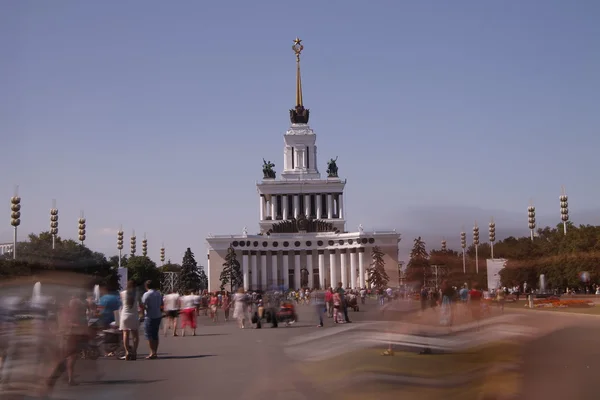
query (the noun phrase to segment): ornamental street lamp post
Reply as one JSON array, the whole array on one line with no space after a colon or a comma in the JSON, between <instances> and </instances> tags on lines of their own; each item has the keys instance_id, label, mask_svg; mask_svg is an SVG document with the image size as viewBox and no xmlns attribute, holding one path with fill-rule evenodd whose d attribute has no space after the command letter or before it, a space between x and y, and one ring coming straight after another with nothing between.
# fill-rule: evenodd
<instances>
[{"instance_id":1,"label":"ornamental street lamp post","mask_svg":"<svg viewBox=\"0 0 600 400\"><path fill-rule=\"evenodd\" d=\"M490 223L489 224L489 238L491 253L491 258L494 259L494 250L495 234L496 228L495 223L493 218L492 218Z\"/></svg>"},{"instance_id":2,"label":"ornamental street lamp post","mask_svg":"<svg viewBox=\"0 0 600 400\"><path fill-rule=\"evenodd\" d=\"M165 251L164 242L160 250L160 257L161 265L163 265L164 267L165 257Z\"/></svg>"},{"instance_id":3,"label":"ornamental street lamp post","mask_svg":"<svg viewBox=\"0 0 600 400\"><path fill-rule=\"evenodd\" d=\"M533 242L534 239L534 231L536 227L536 211L535 206L531 205L528 208L528 225L530 232L530 237Z\"/></svg>"},{"instance_id":4,"label":"ornamental street lamp post","mask_svg":"<svg viewBox=\"0 0 600 400\"><path fill-rule=\"evenodd\" d=\"M464 226L463 228L463 232L460 233L461 241L462 254L463 262L463 273L466 274L466 232L464 232Z\"/></svg>"},{"instance_id":5,"label":"ornamental street lamp post","mask_svg":"<svg viewBox=\"0 0 600 400\"><path fill-rule=\"evenodd\" d=\"M118 267L121 268L123 244L124 234L124 233L121 226L118 232L117 233L117 248L119 253L118 256Z\"/></svg>"},{"instance_id":6,"label":"ornamental street lamp post","mask_svg":"<svg viewBox=\"0 0 600 400\"><path fill-rule=\"evenodd\" d=\"M18 185L15 189L15 195L11 199L11 224L13 227L13 250L12 248L13 255L13 259L16 259L17 235L18 227L20 224L20 220L21 212L20 214L21 207L20 202L21 204L21 199L18 195Z\"/></svg>"},{"instance_id":7,"label":"ornamental street lamp post","mask_svg":"<svg viewBox=\"0 0 600 400\"><path fill-rule=\"evenodd\" d=\"M85 220L83 210L80 214L80 217L78 221L79 236L78 238L82 247L84 244L84 242L86 238L86 218Z\"/></svg>"},{"instance_id":8,"label":"ornamental street lamp post","mask_svg":"<svg viewBox=\"0 0 600 400\"><path fill-rule=\"evenodd\" d=\"M147 242L146 235L144 232L144 239L142 241L142 256L146 257L147 255Z\"/></svg>"},{"instance_id":9,"label":"ornamental street lamp post","mask_svg":"<svg viewBox=\"0 0 600 400\"><path fill-rule=\"evenodd\" d=\"M477 226L477 222L475 222L475 224L473 228L473 242L475 249L475 256L476 272L478 275L478 266L479 262L478 257L479 234L479 227Z\"/></svg>"},{"instance_id":10,"label":"ornamental street lamp post","mask_svg":"<svg viewBox=\"0 0 600 400\"><path fill-rule=\"evenodd\" d=\"M566 194L565 188L563 186L562 189L562 193L560 197L560 208L561 220L563 224L563 230L565 236L567 233L567 223L569 219L568 201L568 197Z\"/></svg>"},{"instance_id":11,"label":"ornamental street lamp post","mask_svg":"<svg viewBox=\"0 0 600 400\"><path fill-rule=\"evenodd\" d=\"M58 233L58 210L56 207L56 200L53 200L52 209L51 207L50 214L50 232L52 236L52 247L53 251L55 249L55 245L56 237Z\"/></svg>"},{"instance_id":12,"label":"ornamental street lamp post","mask_svg":"<svg viewBox=\"0 0 600 400\"><path fill-rule=\"evenodd\" d=\"M442 252L446 252L447 250L447 244L446 240L442 240L441 243L441 250Z\"/></svg>"},{"instance_id":13,"label":"ornamental street lamp post","mask_svg":"<svg viewBox=\"0 0 600 400\"><path fill-rule=\"evenodd\" d=\"M133 231L130 240L130 257L135 257L136 247L136 240L135 231Z\"/></svg>"}]
</instances>

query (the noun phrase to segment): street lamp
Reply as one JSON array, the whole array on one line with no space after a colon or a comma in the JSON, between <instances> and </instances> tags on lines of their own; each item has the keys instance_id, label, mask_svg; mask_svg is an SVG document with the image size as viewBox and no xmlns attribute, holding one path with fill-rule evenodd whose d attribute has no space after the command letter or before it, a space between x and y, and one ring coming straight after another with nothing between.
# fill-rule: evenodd
<instances>
[{"instance_id":1,"label":"street lamp","mask_svg":"<svg viewBox=\"0 0 600 400\"><path fill-rule=\"evenodd\" d=\"M119 252L118 257L118 265L119 269L121 267L122 255L123 245L124 233L122 229L122 227L121 226L119 230L117 233L117 248Z\"/></svg>"},{"instance_id":2,"label":"street lamp","mask_svg":"<svg viewBox=\"0 0 600 400\"><path fill-rule=\"evenodd\" d=\"M56 200L53 200L52 209L51 207L50 214L50 232L52 236L52 248L54 251L55 247L55 243L56 237L58 233L58 210L56 207Z\"/></svg>"},{"instance_id":3,"label":"street lamp","mask_svg":"<svg viewBox=\"0 0 600 400\"><path fill-rule=\"evenodd\" d=\"M477 222L475 222L475 224L473 228L473 242L475 249L475 256L476 272L478 275L478 255L479 235L479 227L477 226Z\"/></svg>"},{"instance_id":4,"label":"street lamp","mask_svg":"<svg viewBox=\"0 0 600 400\"><path fill-rule=\"evenodd\" d=\"M491 258L494 259L494 250L495 234L496 228L495 223L492 216L491 222L489 224L489 238L491 253Z\"/></svg>"},{"instance_id":5,"label":"street lamp","mask_svg":"<svg viewBox=\"0 0 600 400\"><path fill-rule=\"evenodd\" d=\"M130 257L135 257L136 247L136 240L135 231L132 231L132 235L130 239Z\"/></svg>"},{"instance_id":6,"label":"street lamp","mask_svg":"<svg viewBox=\"0 0 600 400\"><path fill-rule=\"evenodd\" d=\"M466 234L464 231L464 226L463 228L463 232L460 233L461 241L462 254L463 262L463 273L466 274Z\"/></svg>"},{"instance_id":7,"label":"street lamp","mask_svg":"<svg viewBox=\"0 0 600 400\"><path fill-rule=\"evenodd\" d=\"M146 235L144 232L144 239L142 241L142 256L146 257L147 255L147 242Z\"/></svg>"},{"instance_id":8,"label":"street lamp","mask_svg":"<svg viewBox=\"0 0 600 400\"><path fill-rule=\"evenodd\" d=\"M21 207L20 205L21 199L18 195L18 185L15 189L15 195L11 199L11 224L14 228L13 235L13 259L16 259L17 235L18 226L20 225L20 218L21 214L20 211Z\"/></svg>"},{"instance_id":9,"label":"street lamp","mask_svg":"<svg viewBox=\"0 0 600 400\"><path fill-rule=\"evenodd\" d=\"M446 252L447 250L447 244L446 240L442 240L441 243L441 251Z\"/></svg>"},{"instance_id":10,"label":"street lamp","mask_svg":"<svg viewBox=\"0 0 600 400\"><path fill-rule=\"evenodd\" d=\"M79 236L78 238L81 243L82 247L84 244L84 242L86 238L86 218L85 220L83 211L81 211L79 220L78 221Z\"/></svg>"},{"instance_id":11,"label":"street lamp","mask_svg":"<svg viewBox=\"0 0 600 400\"><path fill-rule=\"evenodd\" d=\"M566 194L565 188L563 186L562 189L562 193L560 197L560 208L561 220L563 223L563 230L565 236L567 232L567 223L569 219L568 201L568 197Z\"/></svg>"},{"instance_id":12,"label":"street lamp","mask_svg":"<svg viewBox=\"0 0 600 400\"><path fill-rule=\"evenodd\" d=\"M162 265L164 265L165 257L165 253L164 242L160 250L160 260Z\"/></svg>"},{"instance_id":13,"label":"street lamp","mask_svg":"<svg viewBox=\"0 0 600 400\"><path fill-rule=\"evenodd\" d=\"M535 218L536 211L535 207L531 204L528 208L528 225L530 232L530 237L533 242L534 236L534 231L536 227L536 216Z\"/></svg>"}]
</instances>

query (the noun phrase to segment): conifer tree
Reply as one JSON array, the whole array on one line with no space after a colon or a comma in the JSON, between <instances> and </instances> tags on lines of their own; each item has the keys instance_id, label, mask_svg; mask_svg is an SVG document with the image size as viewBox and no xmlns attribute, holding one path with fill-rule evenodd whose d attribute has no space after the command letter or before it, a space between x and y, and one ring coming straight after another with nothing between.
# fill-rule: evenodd
<instances>
[{"instance_id":1,"label":"conifer tree","mask_svg":"<svg viewBox=\"0 0 600 400\"><path fill-rule=\"evenodd\" d=\"M367 271L368 275L367 282L373 287L377 289L383 289L387 287L389 280L389 278L385 270L384 254L379 247L375 246L372 250L372 262L370 266Z\"/></svg>"},{"instance_id":2,"label":"conifer tree","mask_svg":"<svg viewBox=\"0 0 600 400\"><path fill-rule=\"evenodd\" d=\"M237 258L234 247L230 246L225 259L225 263L223 263L223 269L220 275L220 279L221 285L220 289L223 290L227 284L230 284L230 291L232 292L239 287L243 286L243 279L240 264Z\"/></svg>"},{"instance_id":3,"label":"conifer tree","mask_svg":"<svg viewBox=\"0 0 600 400\"><path fill-rule=\"evenodd\" d=\"M179 280L179 290L183 292L191 291L195 291L200 289L200 276L198 267L193 254L190 248L187 248L183 258L181 266L181 270Z\"/></svg>"}]
</instances>

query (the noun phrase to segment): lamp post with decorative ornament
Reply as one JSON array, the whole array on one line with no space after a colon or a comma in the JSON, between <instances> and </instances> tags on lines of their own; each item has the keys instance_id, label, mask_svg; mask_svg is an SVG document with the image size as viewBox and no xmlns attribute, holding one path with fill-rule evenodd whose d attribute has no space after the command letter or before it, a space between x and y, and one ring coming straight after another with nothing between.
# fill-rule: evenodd
<instances>
[{"instance_id":1,"label":"lamp post with decorative ornament","mask_svg":"<svg viewBox=\"0 0 600 400\"><path fill-rule=\"evenodd\" d=\"M11 199L11 224L13 227L13 247L12 251L13 255L13 259L16 259L17 236L18 228L20 224L20 220L21 212L20 214L21 207L20 202L21 204L21 199L18 195L18 185L15 189L15 195Z\"/></svg>"},{"instance_id":2,"label":"lamp post with decorative ornament","mask_svg":"<svg viewBox=\"0 0 600 400\"><path fill-rule=\"evenodd\" d=\"M447 244L446 240L442 240L441 243L441 250L442 252L446 252L447 250Z\"/></svg>"},{"instance_id":3,"label":"lamp post with decorative ornament","mask_svg":"<svg viewBox=\"0 0 600 400\"><path fill-rule=\"evenodd\" d=\"M160 250L160 257L161 265L164 265L165 259L165 251L164 244L163 244Z\"/></svg>"},{"instance_id":4,"label":"lamp post with decorative ornament","mask_svg":"<svg viewBox=\"0 0 600 400\"><path fill-rule=\"evenodd\" d=\"M50 214L50 232L52 236L52 247L53 251L55 249L55 245L56 237L58 234L58 210L56 207L56 200L53 200L52 209L51 207Z\"/></svg>"},{"instance_id":5,"label":"lamp post with decorative ornament","mask_svg":"<svg viewBox=\"0 0 600 400\"><path fill-rule=\"evenodd\" d=\"M492 218L490 223L489 224L489 238L491 254L491 258L494 259L494 248L495 236L496 228L495 223L493 218Z\"/></svg>"},{"instance_id":6,"label":"lamp post with decorative ornament","mask_svg":"<svg viewBox=\"0 0 600 400\"><path fill-rule=\"evenodd\" d=\"M463 273L466 274L466 232L464 232L464 226L463 228L463 232L460 233L461 241L462 254L463 262Z\"/></svg>"},{"instance_id":7,"label":"lamp post with decorative ornament","mask_svg":"<svg viewBox=\"0 0 600 400\"><path fill-rule=\"evenodd\" d=\"M119 230L117 233L117 248L119 252L118 266L119 268L121 267L122 257L123 243L124 237L124 233L122 229L122 227L121 226Z\"/></svg>"},{"instance_id":8,"label":"lamp post with decorative ornament","mask_svg":"<svg viewBox=\"0 0 600 400\"><path fill-rule=\"evenodd\" d=\"M136 240L135 231L133 231L130 240L130 257L135 257L136 249Z\"/></svg>"},{"instance_id":9,"label":"lamp post with decorative ornament","mask_svg":"<svg viewBox=\"0 0 600 400\"><path fill-rule=\"evenodd\" d=\"M144 239L142 241L142 256L146 257L147 255L147 242L146 235L144 232Z\"/></svg>"},{"instance_id":10,"label":"lamp post with decorative ornament","mask_svg":"<svg viewBox=\"0 0 600 400\"><path fill-rule=\"evenodd\" d=\"M567 233L567 224L569 220L568 199L568 195L567 197L565 189L566 188L562 187L562 193L560 197L560 208L561 220L563 224L563 230L565 236Z\"/></svg>"},{"instance_id":11,"label":"lamp post with decorative ornament","mask_svg":"<svg viewBox=\"0 0 600 400\"><path fill-rule=\"evenodd\" d=\"M84 242L86 238L86 218L85 220L83 211L81 211L79 220L78 221L79 236L78 238L82 246L84 245Z\"/></svg>"},{"instance_id":12,"label":"lamp post with decorative ornament","mask_svg":"<svg viewBox=\"0 0 600 400\"><path fill-rule=\"evenodd\" d=\"M534 239L534 231L536 227L536 211L535 206L531 205L528 208L528 225L530 232L530 237L533 242Z\"/></svg>"},{"instance_id":13,"label":"lamp post with decorative ornament","mask_svg":"<svg viewBox=\"0 0 600 400\"><path fill-rule=\"evenodd\" d=\"M478 275L478 266L479 262L478 257L479 234L479 228L477 224L477 222L475 222L475 224L473 228L473 242L475 249L475 256L476 272Z\"/></svg>"}]
</instances>

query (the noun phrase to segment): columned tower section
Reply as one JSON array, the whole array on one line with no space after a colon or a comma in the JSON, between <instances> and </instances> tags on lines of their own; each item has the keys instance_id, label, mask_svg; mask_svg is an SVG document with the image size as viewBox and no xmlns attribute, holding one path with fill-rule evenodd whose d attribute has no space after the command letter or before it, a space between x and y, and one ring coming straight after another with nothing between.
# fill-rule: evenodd
<instances>
[{"instance_id":1,"label":"columned tower section","mask_svg":"<svg viewBox=\"0 0 600 400\"><path fill-rule=\"evenodd\" d=\"M269 171L264 172L263 181L256 186L260 197L259 205L260 229L263 234L276 233L282 229L281 221L289 221L292 226L302 226L306 220L310 226L329 227L332 231L345 232L344 205L344 188L346 183L337 176L337 165L334 173L329 173L327 178L322 179L318 169L316 135L309 125L309 110L304 107L302 89L300 67L300 56L303 49L302 41L296 38L292 47L296 56L296 105L290 112L290 127L284 135L284 161L280 179L276 179L272 163L264 161Z\"/></svg>"}]
</instances>

